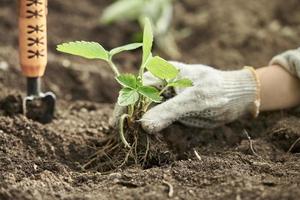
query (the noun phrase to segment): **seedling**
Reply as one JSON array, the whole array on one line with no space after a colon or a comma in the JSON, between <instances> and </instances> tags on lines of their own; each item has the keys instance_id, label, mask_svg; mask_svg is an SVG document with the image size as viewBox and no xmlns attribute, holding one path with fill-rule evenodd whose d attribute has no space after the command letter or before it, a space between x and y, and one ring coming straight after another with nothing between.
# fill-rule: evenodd
<instances>
[{"instance_id":1,"label":"seedling","mask_svg":"<svg viewBox=\"0 0 300 200\"><path fill-rule=\"evenodd\" d=\"M175 39L171 25L173 17L173 0L118 0L113 3L105 9L102 15L101 20L102 23L108 24L125 20L130 21L138 21L143 28L144 24L144 19L149 18L154 28L154 32L156 43L161 50L169 56L173 58L178 58L180 55L178 48L176 44ZM136 34L136 39L138 38Z\"/></svg>"},{"instance_id":2,"label":"seedling","mask_svg":"<svg viewBox=\"0 0 300 200\"><path fill-rule=\"evenodd\" d=\"M114 73L116 81L123 87L119 92L118 105L126 108L127 112L121 116L118 129L119 133L119 139L127 151L125 161L127 161L129 156L133 157L137 163L139 160L139 155L138 142L140 137L140 129L135 129L136 125L141 117L149 108L153 103L160 103L163 99L162 93L171 87L188 87L192 85L192 82L188 79L182 78L178 78L179 70L170 63L158 56L152 56L153 34L150 20L146 18L143 36L143 43L135 43L129 44L115 48L109 51L105 50L99 43L81 41L66 43L57 46L58 51L91 59L98 59L106 61ZM126 51L137 49L142 47L143 53L142 60L139 72L137 75L131 74L124 74L119 71L113 60L114 55ZM144 84L143 75L146 70L147 70L155 77L161 80L164 84L162 89L160 90L154 87ZM146 150L143 157L144 161L147 157L149 146L149 139L147 135ZM108 143L111 148L115 147L115 143L110 140Z\"/></svg>"}]
</instances>

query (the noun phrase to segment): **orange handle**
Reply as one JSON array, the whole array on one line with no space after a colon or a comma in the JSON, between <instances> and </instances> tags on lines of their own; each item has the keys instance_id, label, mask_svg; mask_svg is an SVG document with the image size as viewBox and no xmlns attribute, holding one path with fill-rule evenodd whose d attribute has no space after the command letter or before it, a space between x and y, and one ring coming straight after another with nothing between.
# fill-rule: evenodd
<instances>
[{"instance_id":1,"label":"orange handle","mask_svg":"<svg viewBox=\"0 0 300 200\"><path fill-rule=\"evenodd\" d=\"M23 74L28 77L40 77L44 75L45 70L47 63L47 22L46 18L47 14L47 0L19 0L19 46L20 62Z\"/></svg>"}]
</instances>

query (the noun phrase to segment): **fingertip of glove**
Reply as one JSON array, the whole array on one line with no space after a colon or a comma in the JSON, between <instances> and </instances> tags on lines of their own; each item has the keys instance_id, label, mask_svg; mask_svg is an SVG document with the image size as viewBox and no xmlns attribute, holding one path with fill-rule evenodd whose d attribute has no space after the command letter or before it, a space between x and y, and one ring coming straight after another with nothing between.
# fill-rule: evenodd
<instances>
[{"instance_id":1,"label":"fingertip of glove","mask_svg":"<svg viewBox=\"0 0 300 200\"><path fill-rule=\"evenodd\" d=\"M142 128L149 134L154 134L158 132L157 130L156 132L157 127L153 121L152 120L150 121L146 119L142 118L144 119L139 120L141 121Z\"/></svg>"},{"instance_id":2,"label":"fingertip of glove","mask_svg":"<svg viewBox=\"0 0 300 200\"><path fill-rule=\"evenodd\" d=\"M143 129L149 134L155 134L162 130L163 129L163 125L162 120L158 119L157 116L154 116L150 113L152 112L149 112L145 114L140 121Z\"/></svg>"}]
</instances>

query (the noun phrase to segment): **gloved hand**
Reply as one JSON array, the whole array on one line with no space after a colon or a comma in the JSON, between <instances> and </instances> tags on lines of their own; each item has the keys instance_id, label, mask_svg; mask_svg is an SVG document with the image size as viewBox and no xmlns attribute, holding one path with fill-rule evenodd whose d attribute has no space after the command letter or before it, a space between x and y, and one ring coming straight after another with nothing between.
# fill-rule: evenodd
<instances>
[{"instance_id":1,"label":"gloved hand","mask_svg":"<svg viewBox=\"0 0 300 200\"><path fill-rule=\"evenodd\" d=\"M177 121L189 126L205 128L211 128L233 121L242 115L247 113L251 113L256 117L259 109L259 82L253 69L247 68L236 71L220 71L204 65L189 65L176 62L171 63L180 70L180 78L188 78L193 81L193 86L188 88L174 88L175 92L175 96L164 102L152 108L143 116L141 120L143 128L149 133L153 133L158 132ZM162 84L160 80L154 77L147 71L143 77L145 85L149 85L160 88ZM116 105L111 123L116 125L116 121L127 109Z\"/></svg>"},{"instance_id":2,"label":"gloved hand","mask_svg":"<svg viewBox=\"0 0 300 200\"><path fill-rule=\"evenodd\" d=\"M220 71L204 65L189 65L176 62L172 62L173 65L180 69L180 76L184 78L189 78L193 83L192 87L183 89L175 88L176 96L150 109L141 119L143 128L150 133L158 132L163 129L172 124L173 122L178 121L186 125L191 126L205 128L211 128L234 121L239 117L250 112L255 116L258 115L260 100L259 90L260 86L255 70L252 68L247 68L236 71ZM144 79L146 83L157 87L161 82L149 74L146 74Z\"/></svg>"}]
</instances>

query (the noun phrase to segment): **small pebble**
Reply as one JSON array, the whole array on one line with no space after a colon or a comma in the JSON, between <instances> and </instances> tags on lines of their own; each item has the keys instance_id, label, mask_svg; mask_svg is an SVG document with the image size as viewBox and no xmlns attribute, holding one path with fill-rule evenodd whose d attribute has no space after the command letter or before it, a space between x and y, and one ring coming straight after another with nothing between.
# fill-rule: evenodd
<instances>
[{"instance_id":1,"label":"small pebble","mask_svg":"<svg viewBox=\"0 0 300 200\"><path fill-rule=\"evenodd\" d=\"M7 71L9 66L7 62L3 61L0 61L0 70Z\"/></svg>"},{"instance_id":2,"label":"small pebble","mask_svg":"<svg viewBox=\"0 0 300 200\"><path fill-rule=\"evenodd\" d=\"M33 166L34 171L35 170L36 171L38 167L35 163Z\"/></svg>"},{"instance_id":3,"label":"small pebble","mask_svg":"<svg viewBox=\"0 0 300 200\"><path fill-rule=\"evenodd\" d=\"M62 65L65 67L70 67L71 65L71 64L70 60L65 59L63 60L62 61Z\"/></svg>"}]
</instances>

